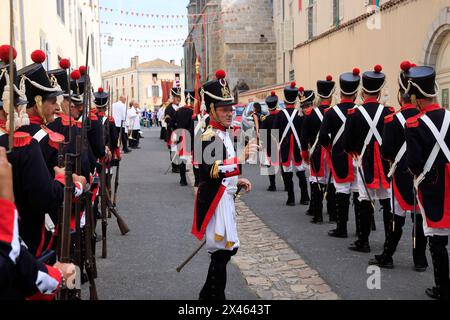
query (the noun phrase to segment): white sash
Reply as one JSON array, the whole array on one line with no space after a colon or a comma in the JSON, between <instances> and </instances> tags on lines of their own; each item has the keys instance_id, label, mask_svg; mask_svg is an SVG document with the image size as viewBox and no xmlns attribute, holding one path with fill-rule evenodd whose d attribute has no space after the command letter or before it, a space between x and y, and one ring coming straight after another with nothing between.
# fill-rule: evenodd
<instances>
[{"instance_id":1,"label":"white sash","mask_svg":"<svg viewBox=\"0 0 450 320\"><path fill-rule=\"evenodd\" d=\"M33 139L37 140L39 143L46 135L47 137L47 132L43 129L39 130L33 137Z\"/></svg>"},{"instance_id":2,"label":"white sash","mask_svg":"<svg viewBox=\"0 0 450 320\"><path fill-rule=\"evenodd\" d=\"M332 108L341 120L342 122L342 124L335 137L332 144L332 148L338 142L344 132L347 118L346 117L342 112L337 105ZM353 108L356 108L356 104L355 107Z\"/></svg>"},{"instance_id":3,"label":"white sash","mask_svg":"<svg viewBox=\"0 0 450 320\"><path fill-rule=\"evenodd\" d=\"M319 140L319 133L321 132L318 132L314 143L310 150L310 153L312 156L318 144ZM315 108L312 110L314 110L318 117L321 123L323 122L323 118L324 118L321 112L320 112L319 108Z\"/></svg>"},{"instance_id":4,"label":"white sash","mask_svg":"<svg viewBox=\"0 0 450 320\"><path fill-rule=\"evenodd\" d=\"M444 139L448 131L450 123L450 112L446 110L443 123L440 132L436 127L429 117L425 113L421 118L431 131L436 140L436 143L424 167L422 174L420 174L414 182L416 189L425 178L426 174L430 171L441 149L446 157L448 162L450 162L450 151Z\"/></svg>"},{"instance_id":5,"label":"white sash","mask_svg":"<svg viewBox=\"0 0 450 320\"><path fill-rule=\"evenodd\" d=\"M373 120L370 117L370 116L364 108L360 106L358 109L361 113L369 126L369 130L365 140L363 148L360 157L360 161L362 161L364 155L369 144L372 139L374 135L376 139L380 146L382 145L382 138L377 128L377 125L381 117L384 107L381 103L378 107L377 111Z\"/></svg>"},{"instance_id":6,"label":"white sash","mask_svg":"<svg viewBox=\"0 0 450 320\"><path fill-rule=\"evenodd\" d=\"M107 120L107 117L103 117L102 123L103 123L104 126Z\"/></svg>"},{"instance_id":7,"label":"white sash","mask_svg":"<svg viewBox=\"0 0 450 320\"><path fill-rule=\"evenodd\" d=\"M298 147L301 149L301 145L300 140L296 131L295 127L293 123L294 120L297 115L298 111L296 108L292 114L290 116L286 109L282 109L282 111L285 115L287 119L288 123L285 129L281 139L280 144L281 145L286 137L290 128L292 131L294 136Z\"/></svg>"},{"instance_id":8,"label":"white sash","mask_svg":"<svg viewBox=\"0 0 450 320\"><path fill-rule=\"evenodd\" d=\"M393 176L396 170L398 164L401 160L406 152L407 148L406 140L404 143L397 154L389 172L388 175L389 178ZM397 113L396 116L404 129L406 121L406 120L402 114L401 113Z\"/></svg>"}]
</instances>

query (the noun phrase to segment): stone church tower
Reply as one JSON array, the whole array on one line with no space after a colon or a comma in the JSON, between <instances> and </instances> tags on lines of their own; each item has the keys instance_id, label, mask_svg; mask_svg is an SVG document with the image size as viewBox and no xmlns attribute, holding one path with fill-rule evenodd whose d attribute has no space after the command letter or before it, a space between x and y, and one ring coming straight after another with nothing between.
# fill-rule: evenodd
<instances>
[{"instance_id":1,"label":"stone church tower","mask_svg":"<svg viewBox=\"0 0 450 320\"><path fill-rule=\"evenodd\" d=\"M224 69L227 73L231 88L235 88L239 82L240 91L254 89L276 83L276 42L273 27L273 5L272 0L190 0L187 7L189 16L189 34L184 45L186 68L186 86L193 88L195 80L195 60L198 55L201 61L201 68L202 82L212 79L216 69Z\"/></svg>"}]
</instances>

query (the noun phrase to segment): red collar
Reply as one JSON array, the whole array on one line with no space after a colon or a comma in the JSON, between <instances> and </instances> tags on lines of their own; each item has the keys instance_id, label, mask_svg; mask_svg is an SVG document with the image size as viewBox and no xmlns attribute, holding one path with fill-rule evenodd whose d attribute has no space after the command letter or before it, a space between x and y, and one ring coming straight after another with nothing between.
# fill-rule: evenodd
<instances>
[{"instance_id":1,"label":"red collar","mask_svg":"<svg viewBox=\"0 0 450 320\"><path fill-rule=\"evenodd\" d=\"M44 123L42 119L40 118L42 117L36 116L29 116L30 124L32 124L43 125Z\"/></svg>"},{"instance_id":2,"label":"red collar","mask_svg":"<svg viewBox=\"0 0 450 320\"><path fill-rule=\"evenodd\" d=\"M221 124L214 120L211 120L210 122L210 126L216 129L220 130L224 132L226 132L227 128L226 128Z\"/></svg>"},{"instance_id":3,"label":"red collar","mask_svg":"<svg viewBox=\"0 0 450 320\"><path fill-rule=\"evenodd\" d=\"M103 117L105 116L105 113L103 112L98 112L98 116Z\"/></svg>"},{"instance_id":4,"label":"red collar","mask_svg":"<svg viewBox=\"0 0 450 320\"><path fill-rule=\"evenodd\" d=\"M325 101L322 101L320 105L320 106L324 106L329 107L330 105L330 103Z\"/></svg>"},{"instance_id":5,"label":"red collar","mask_svg":"<svg viewBox=\"0 0 450 320\"><path fill-rule=\"evenodd\" d=\"M286 105L286 107L284 108L289 109L295 109L295 105Z\"/></svg>"},{"instance_id":6,"label":"red collar","mask_svg":"<svg viewBox=\"0 0 450 320\"><path fill-rule=\"evenodd\" d=\"M365 100L363 104L374 103L379 103L378 99L376 98L369 98Z\"/></svg>"},{"instance_id":7,"label":"red collar","mask_svg":"<svg viewBox=\"0 0 450 320\"><path fill-rule=\"evenodd\" d=\"M191 105L185 105L186 108L193 109L193 106Z\"/></svg>"},{"instance_id":8,"label":"red collar","mask_svg":"<svg viewBox=\"0 0 450 320\"><path fill-rule=\"evenodd\" d=\"M429 105L425 107L420 110L423 113L425 113L441 109L441 106L438 104L432 104L430 105Z\"/></svg>"},{"instance_id":9,"label":"red collar","mask_svg":"<svg viewBox=\"0 0 450 320\"><path fill-rule=\"evenodd\" d=\"M276 115L280 112L277 110L272 110L274 111L269 111L269 114L272 115Z\"/></svg>"},{"instance_id":10,"label":"red collar","mask_svg":"<svg viewBox=\"0 0 450 320\"><path fill-rule=\"evenodd\" d=\"M350 103L354 104L354 101L351 99L343 99L339 102L342 104L346 103Z\"/></svg>"},{"instance_id":11,"label":"red collar","mask_svg":"<svg viewBox=\"0 0 450 320\"><path fill-rule=\"evenodd\" d=\"M416 109L416 106L412 104L405 104L405 105L401 107L401 111L407 110L410 109Z\"/></svg>"}]
</instances>

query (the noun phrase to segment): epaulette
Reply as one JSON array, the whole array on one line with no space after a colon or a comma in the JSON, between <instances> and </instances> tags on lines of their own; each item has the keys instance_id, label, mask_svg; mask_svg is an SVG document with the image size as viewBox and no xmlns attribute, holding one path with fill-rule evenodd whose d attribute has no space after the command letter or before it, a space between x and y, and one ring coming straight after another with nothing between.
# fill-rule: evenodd
<instances>
[{"instance_id":1,"label":"epaulette","mask_svg":"<svg viewBox=\"0 0 450 320\"><path fill-rule=\"evenodd\" d=\"M311 114L313 109L314 108L310 107L306 109L305 109L303 113L305 114L303 115L310 116Z\"/></svg>"},{"instance_id":2,"label":"epaulette","mask_svg":"<svg viewBox=\"0 0 450 320\"><path fill-rule=\"evenodd\" d=\"M334 108L331 107L329 108L324 109L324 114L325 114L331 110L332 109Z\"/></svg>"},{"instance_id":3,"label":"epaulette","mask_svg":"<svg viewBox=\"0 0 450 320\"><path fill-rule=\"evenodd\" d=\"M406 120L406 127L409 128L414 128L419 126L419 119L421 116L421 114L414 116Z\"/></svg>"},{"instance_id":4,"label":"epaulette","mask_svg":"<svg viewBox=\"0 0 450 320\"><path fill-rule=\"evenodd\" d=\"M108 119L110 123L115 123L115 119L111 116L109 116Z\"/></svg>"},{"instance_id":5,"label":"epaulette","mask_svg":"<svg viewBox=\"0 0 450 320\"><path fill-rule=\"evenodd\" d=\"M394 119L394 115L396 114L392 113L394 114L391 114L385 117L384 119L384 123L387 124L393 121Z\"/></svg>"},{"instance_id":6,"label":"epaulette","mask_svg":"<svg viewBox=\"0 0 450 320\"><path fill-rule=\"evenodd\" d=\"M263 122L266 120L267 116L262 116L261 119L262 123Z\"/></svg>"},{"instance_id":7,"label":"epaulette","mask_svg":"<svg viewBox=\"0 0 450 320\"><path fill-rule=\"evenodd\" d=\"M71 117L70 117L66 115L61 115L60 117L62 125L67 127L68 126L70 125L70 119ZM74 122L74 120L72 117L72 126L73 126Z\"/></svg>"},{"instance_id":8,"label":"epaulette","mask_svg":"<svg viewBox=\"0 0 450 320\"><path fill-rule=\"evenodd\" d=\"M208 126L207 128L202 135L202 141L211 141L211 140L216 134L216 133L212 126Z\"/></svg>"},{"instance_id":9,"label":"epaulette","mask_svg":"<svg viewBox=\"0 0 450 320\"><path fill-rule=\"evenodd\" d=\"M30 145L30 144L32 140L33 139L31 135L25 132L15 132L14 135L14 147L17 148L18 148Z\"/></svg>"},{"instance_id":10,"label":"epaulette","mask_svg":"<svg viewBox=\"0 0 450 320\"><path fill-rule=\"evenodd\" d=\"M393 107L388 107L391 112L394 113L396 112L396 109Z\"/></svg>"},{"instance_id":11,"label":"epaulette","mask_svg":"<svg viewBox=\"0 0 450 320\"><path fill-rule=\"evenodd\" d=\"M82 127L82 122L78 121L74 122L76 123L77 128L81 129Z\"/></svg>"},{"instance_id":12,"label":"epaulette","mask_svg":"<svg viewBox=\"0 0 450 320\"><path fill-rule=\"evenodd\" d=\"M354 114L355 114L356 110L356 108L352 108L347 110L347 115L350 116Z\"/></svg>"},{"instance_id":13,"label":"epaulette","mask_svg":"<svg viewBox=\"0 0 450 320\"><path fill-rule=\"evenodd\" d=\"M45 130L49 137L49 145L53 148L57 150L59 149L59 144L64 142L65 141L65 137L63 135L53 131L47 128L43 129Z\"/></svg>"},{"instance_id":14,"label":"epaulette","mask_svg":"<svg viewBox=\"0 0 450 320\"><path fill-rule=\"evenodd\" d=\"M93 121L97 121L98 120L98 116L94 113L91 113L90 115L90 119Z\"/></svg>"}]
</instances>

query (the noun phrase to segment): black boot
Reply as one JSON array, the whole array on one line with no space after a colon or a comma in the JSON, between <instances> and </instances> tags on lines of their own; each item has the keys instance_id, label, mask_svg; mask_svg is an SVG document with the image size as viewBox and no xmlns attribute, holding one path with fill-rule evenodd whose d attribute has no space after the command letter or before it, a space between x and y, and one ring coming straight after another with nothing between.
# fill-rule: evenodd
<instances>
[{"instance_id":1,"label":"black boot","mask_svg":"<svg viewBox=\"0 0 450 320\"><path fill-rule=\"evenodd\" d=\"M417 221L416 222L416 246L413 250L414 270L418 272L423 272L427 270L428 266L428 262L426 256L427 237L425 236L423 228L423 220L422 216L419 212L416 216ZM414 237L414 232L413 235Z\"/></svg>"},{"instance_id":2,"label":"black boot","mask_svg":"<svg viewBox=\"0 0 450 320\"><path fill-rule=\"evenodd\" d=\"M448 236L434 236L429 238L430 248L434 269L434 274L436 287L425 290L427 295L434 299L445 300L450 300L450 291L449 268L449 260L447 248L448 242Z\"/></svg>"},{"instance_id":3,"label":"black boot","mask_svg":"<svg viewBox=\"0 0 450 320\"><path fill-rule=\"evenodd\" d=\"M293 177L293 173L285 173L283 174L285 183L287 190L288 195L288 199L286 203L287 206L295 206L295 201L294 184L292 179Z\"/></svg>"},{"instance_id":4,"label":"black boot","mask_svg":"<svg viewBox=\"0 0 450 320\"><path fill-rule=\"evenodd\" d=\"M194 172L195 182L194 187L198 187L199 186L200 178L200 171L199 169L194 167Z\"/></svg>"},{"instance_id":5,"label":"black boot","mask_svg":"<svg viewBox=\"0 0 450 320\"><path fill-rule=\"evenodd\" d=\"M370 252L369 239L371 228L371 221L374 214L374 209L371 202L367 200L361 201L360 210L360 214L359 212L360 217L361 227L360 225L361 231L358 236L358 240L353 244L349 248L350 250L359 252L368 253Z\"/></svg>"},{"instance_id":6,"label":"black boot","mask_svg":"<svg viewBox=\"0 0 450 320\"><path fill-rule=\"evenodd\" d=\"M344 238L348 238L347 230L347 226L349 213L350 199L350 194L336 193L337 213L336 211L337 217L337 229L333 230L328 233L330 237Z\"/></svg>"},{"instance_id":7,"label":"black boot","mask_svg":"<svg viewBox=\"0 0 450 320\"><path fill-rule=\"evenodd\" d=\"M333 223L337 221L336 212L336 205L337 207L336 200L336 190L334 186L334 184L330 183L327 188L325 185L325 189L327 193L326 197L327 203L327 209L329 217L329 223Z\"/></svg>"},{"instance_id":8,"label":"black boot","mask_svg":"<svg viewBox=\"0 0 450 320\"><path fill-rule=\"evenodd\" d=\"M179 166L180 176L180 185L182 186L186 186L188 185L186 177L186 165L185 163L181 163Z\"/></svg>"},{"instance_id":9,"label":"black boot","mask_svg":"<svg viewBox=\"0 0 450 320\"><path fill-rule=\"evenodd\" d=\"M353 202L355 218L356 235L358 236L360 233L361 232L360 227L361 222L359 212L360 214L360 207L359 194L358 192L354 192L353 195Z\"/></svg>"},{"instance_id":10,"label":"black boot","mask_svg":"<svg viewBox=\"0 0 450 320\"><path fill-rule=\"evenodd\" d=\"M217 251L211 255L211 261L206 282L203 288L200 293L199 300L220 301L226 300L225 289L226 289L227 273L226 267L232 256L237 253L237 249L232 251L221 250Z\"/></svg>"},{"instance_id":11,"label":"black boot","mask_svg":"<svg viewBox=\"0 0 450 320\"><path fill-rule=\"evenodd\" d=\"M395 224L395 228L390 227L386 240L384 244L384 249L382 255L376 255L375 258L369 261L369 265L377 265L382 268L386 268L390 269L394 268L393 260L392 258L397 248L399 242L401 238L403 231L403 227L405 223L405 217L395 215L394 220Z\"/></svg>"},{"instance_id":12,"label":"black boot","mask_svg":"<svg viewBox=\"0 0 450 320\"><path fill-rule=\"evenodd\" d=\"M316 183L312 183L314 184L311 184L311 200L310 204L313 209L314 217L311 221L312 223L317 224L323 223L323 192L322 185Z\"/></svg>"},{"instance_id":13,"label":"black boot","mask_svg":"<svg viewBox=\"0 0 450 320\"><path fill-rule=\"evenodd\" d=\"M301 197L300 204L303 205L309 205L310 199L308 191L308 185L305 171L300 171L296 174L299 180L299 186L301 190Z\"/></svg>"},{"instance_id":14,"label":"black boot","mask_svg":"<svg viewBox=\"0 0 450 320\"><path fill-rule=\"evenodd\" d=\"M270 185L267 190L267 191L271 192L275 192L277 191L276 184L276 176L274 175L269 175Z\"/></svg>"},{"instance_id":15,"label":"black boot","mask_svg":"<svg viewBox=\"0 0 450 320\"><path fill-rule=\"evenodd\" d=\"M389 232L392 228L393 212L392 214L391 204L391 200L389 199L384 199L379 201L382 206L383 214L383 218L385 237L385 242L386 240Z\"/></svg>"}]
</instances>

